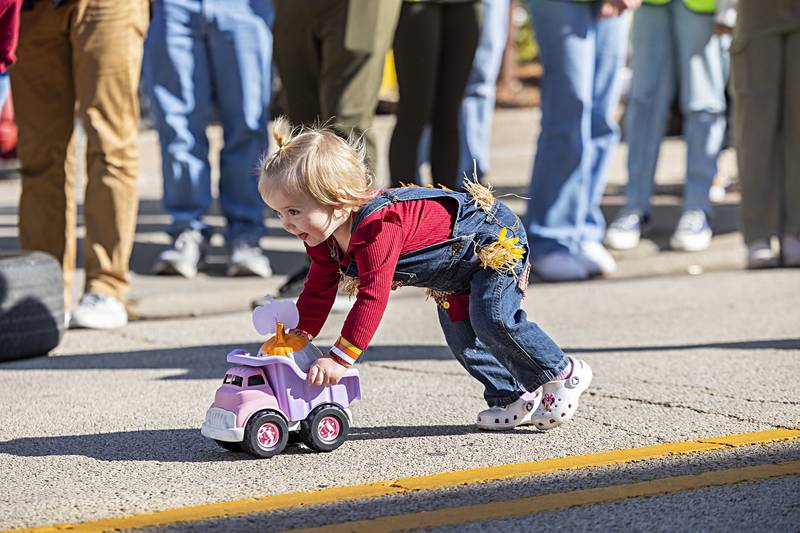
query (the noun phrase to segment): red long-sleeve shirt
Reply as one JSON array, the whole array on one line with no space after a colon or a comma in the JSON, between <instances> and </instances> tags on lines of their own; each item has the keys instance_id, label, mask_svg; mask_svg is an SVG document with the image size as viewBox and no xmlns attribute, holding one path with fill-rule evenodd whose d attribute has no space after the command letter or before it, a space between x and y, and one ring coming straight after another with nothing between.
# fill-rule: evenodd
<instances>
[{"instance_id":1,"label":"red long-sleeve shirt","mask_svg":"<svg viewBox=\"0 0 800 533\"><path fill-rule=\"evenodd\" d=\"M357 263L359 288L354 304L345 321L339 341L332 351L346 364L352 364L375 334L388 302L394 271L400 255L450 239L457 210L456 203L446 198L397 202L381 209L363 219L353 233L347 252L343 253L333 237L319 245L305 248L311 259L311 266L302 292L297 303L300 316L298 328L316 337L326 321L336 295L340 274L353 260Z\"/></svg>"},{"instance_id":2,"label":"red long-sleeve shirt","mask_svg":"<svg viewBox=\"0 0 800 533\"><path fill-rule=\"evenodd\" d=\"M0 0L0 73L5 73L8 69L16 60L15 52L17 47L20 22L20 11L22 4L22 0Z\"/></svg>"}]
</instances>

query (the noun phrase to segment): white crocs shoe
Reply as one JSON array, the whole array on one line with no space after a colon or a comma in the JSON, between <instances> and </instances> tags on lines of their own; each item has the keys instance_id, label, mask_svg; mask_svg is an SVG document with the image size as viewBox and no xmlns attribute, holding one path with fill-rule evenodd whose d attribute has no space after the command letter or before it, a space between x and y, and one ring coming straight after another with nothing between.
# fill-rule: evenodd
<instances>
[{"instance_id":1,"label":"white crocs shoe","mask_svg":"<svg viewBox=\"0 0 800 533\"><path fill-rule=\"evenodd\" d=\"M538 407L542 397L542 392L540 388L535 391L523 394L519 399L505 407L491 407L479 413L476 424L479 429L499 431L512 429L520 425L527 425L531 424L531 416Z\"/></svg>"},{"instance_id":2,"label":"white crocs shoe","mask_svg":"<svg viewBox=\"0 0 800 533\"><path fill-rule=\"evenodd\" d=\"M572 419L578 407L580 395L588 388L593 374L590 366L584 361L571 358L573 366L570 376L563 380L547 382L542 388L542 401L531 417L531 423L541 430L548 430L559 426Z\"/></svg>"}]
</instances>

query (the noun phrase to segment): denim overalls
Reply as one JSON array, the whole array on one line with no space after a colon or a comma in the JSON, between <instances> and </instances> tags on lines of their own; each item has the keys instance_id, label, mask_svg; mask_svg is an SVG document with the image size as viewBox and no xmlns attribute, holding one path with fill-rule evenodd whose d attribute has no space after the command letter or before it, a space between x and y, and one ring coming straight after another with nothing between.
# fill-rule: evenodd
<instances>
[{"instance_id":1,"label":"denim overalls","mask_svg":"<svg viewBox=\"0 0 800 533\"><path fill-rule=\"evenodd\" d=\"M535 323L527 321L525 312L520 308L525 280L520 281L528 262L528 247L525 231L519 219L507 206L496 200L486 210L467 193L418 187L385 190L357 211L353 221L353 232L364 218L395 202L425 199L450 198L459 204L451 239L401 255L395 268L394 280L396 284L422 287L454 294L469 294L469 320L454 321L440 305L438 309L439 319L447 342L455 357L469 373L485 386L484 396L489 406L504 406L516 401L523 392L535 390L565 369L569 361L561 350ZM477 251L486 245L496 242L502 228L507 228L507 237L519 237L519 244L527 251L511 272L503 273L481 266ZM351 260L344 275L358 277L356 262Z\"/></svg>"}]
</instances>

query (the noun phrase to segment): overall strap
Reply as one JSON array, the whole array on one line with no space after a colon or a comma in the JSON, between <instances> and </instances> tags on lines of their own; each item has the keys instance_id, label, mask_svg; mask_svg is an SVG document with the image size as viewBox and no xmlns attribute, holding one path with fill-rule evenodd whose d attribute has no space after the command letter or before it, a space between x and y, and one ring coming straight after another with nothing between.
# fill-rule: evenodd
<instances>
[{"instance_id":1,"label":"overall strap","mask_svg":"<svg viewBox=\"0 0 800 533\"><path fill-rule=\"evenodd\" d=\"M359 223L365 218L384 208L397 202L406 201L431 199L442 198L451 198L457 201L459 215L462 209L463 204L466 200L466 194L447 190L434 188L409 186L405 187L384 190L374 198L360 208L356 213L351 231L354 232Z\"/></svg>"}]
</instances>

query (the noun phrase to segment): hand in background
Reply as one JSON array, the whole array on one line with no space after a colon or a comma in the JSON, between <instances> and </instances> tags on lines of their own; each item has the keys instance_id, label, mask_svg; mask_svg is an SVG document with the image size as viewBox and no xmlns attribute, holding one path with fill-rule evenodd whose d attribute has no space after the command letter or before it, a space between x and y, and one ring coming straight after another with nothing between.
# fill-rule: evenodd
<instances>
[{"instance_id":1,"label":"hand in background","mask_svg":"<svg viewBox=\"0 0 800 533\"><path fill-rule=\"evenodd\" d=\"M334 385L338 383L347 370L347 368L332 359L328 357L318 358L308 371L308 383L319 385Z\"/></svg>"},{"instance_id":2,"label":"hand in background","mask_svg":"<svg viewBox=\"0 0 800 533\"><path fill-rule=\"evenodd\" d=\"M622 14L629 9L635 9L641 5L641 0L604 0L599 13L599 18L610 18L618 16Z\"/></svg>"},{"instance_id":3,"label":"hand in background","mask_svg":"<svg viewBox=\"0 0 800 533\"><path fill-rule=\"evenodd\" d=\"M714 29L714 35L729 35L733 33L733 28L729 26L720 23L716 23Z\"/></svg>"}]
</instances>

